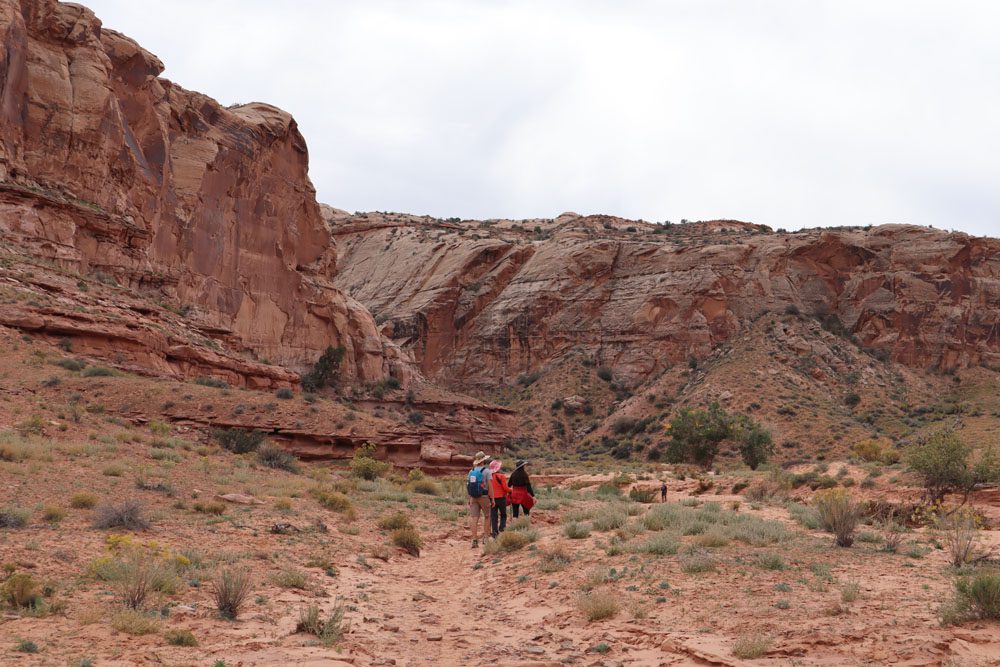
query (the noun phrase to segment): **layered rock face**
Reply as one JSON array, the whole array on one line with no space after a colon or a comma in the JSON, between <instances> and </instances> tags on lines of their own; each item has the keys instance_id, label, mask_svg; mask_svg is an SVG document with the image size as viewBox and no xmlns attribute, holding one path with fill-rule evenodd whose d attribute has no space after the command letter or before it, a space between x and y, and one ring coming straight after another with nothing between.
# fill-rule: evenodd
<instances>
[{"instance_id":1,"label":"layered rock face","mask_svg":"<svg viewBox=\"0 0 1000 667\"><path fill-rule=\"evenodd\" d=\"M637 385L672 364L708 354L715 346L734 337L764 312L801 311L908 366L945 370L976 365L1000 367L1000 241L904 225L779 233L754 225L729 221L664 227L603 216L564 215L553 220L458 222L389 214L350 216L340 213L326 216L342 250L337 285L369 307L392 339L412 350L425 372L442 380L494 385L539 368L573 349L591 356L596 363L614 367L616 376Z\"/></svg>"},{"instance_id":2,"label":"layered rock face","mask_svg":"<svg viewBox=\"0 0 1000 667\"><path fill-rule=\"evenodd\" d=\"M0 237L4 243L85 275L105 275L119 284L190 311L201 327L262 359L293 368L308 366L329 345L346 347L343 372L347 378L374 382L392 372L405 378L408 366L396 347L381 337L368 310L333 286L337 250L322 219L307 172L308 158L305 143L289 113L258 102L229 108L159 77L163 63L125 36L104 28L88 8L49 0L0 0ZM185 365L163 358L181 375Z\"/></svg>"}]
</instances>

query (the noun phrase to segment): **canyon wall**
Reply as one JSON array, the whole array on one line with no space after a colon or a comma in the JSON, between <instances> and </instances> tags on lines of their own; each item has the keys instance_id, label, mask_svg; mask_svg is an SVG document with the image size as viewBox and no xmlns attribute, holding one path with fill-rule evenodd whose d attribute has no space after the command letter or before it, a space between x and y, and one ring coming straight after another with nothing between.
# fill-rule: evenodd
<instances>
[{"instance_id":1,"label":"canyon wall","mask_svg":"<svg viewBox=\"0 0 1000 667\"><path fill-rule=\"evenodd\" d=\"M95 275L181 309L201 327L254 357L298 370L311 364L328 345L345 346L344 377L370 383L393 373L406 377L408 366L396 347L380 335L368 310L333 286L337 250L322 219L309 178L307 146L290 114L260 102L230 107L159 77L164 64L129 38L105 28L89 9L52 0L0 0L0 239L6 245L84 275Z\"/></svg>"},{"instance_id":2,"label":"canyon wall","mask_svg":"<svg viewBox=\"0 0 1000 667\"><path fill-rule=\"evenodd\" d=\"M444 221L393 214L339 215L327 216L342 251L336 284L366 305L376 316L386 334L413 353L424 372L443 381L488 385L514 380L575 349L591 356L596 363L614 367L616 376L637 385L672 364L707 355L718 344L730 340L764 312L796 312L816 317L861 345L911 367L944 370L980 365L1000 368L1000 240L903 225L775 233L766 228L732 221L664 226L601 216L566 214L553 220L509 221Z\"/></svg>"}]
</instances>

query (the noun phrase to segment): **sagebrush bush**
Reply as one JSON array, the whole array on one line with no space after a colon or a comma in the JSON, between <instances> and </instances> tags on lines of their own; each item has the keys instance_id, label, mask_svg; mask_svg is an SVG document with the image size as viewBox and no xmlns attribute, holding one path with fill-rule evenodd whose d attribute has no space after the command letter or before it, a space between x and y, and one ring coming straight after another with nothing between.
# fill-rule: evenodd
<instances>
[{"instance_id":1,"label":"sagebrush bush","mask_svg":"<svg viewBox=\"0 0 1000 667\"><path fill-rule=\"evenodd\" d=\"M300 469L297 463L296 457L279 446L268 442L263 442L257 449L257 458L260 463L268 467L294 473L298 473Z\"/></svg>"},{"instance_id":2,"label":"sagebrush bush","mask_svg":"<svg viewBox=\"0 0 1000 667\"><path fill-rule=\"evenodd\" d=\"M818 492L814 495L813 502L820 525L824 530L834 535L838 546L849 547L853 544L855 531L862 514L860 505L854 501L846 489L831 489Z\"/></svg>"},{"instance_id":3,"label":"sagebrush bush","mask_svg":"<svg viewBox=\"0 0 1000 667\"><path fill-rule=\"evenodd\" d=\"M603 591L596 591L579 596L577 601L577 605L588 621L595 621L613 617L619 612L620 608L616 597L611 593Z\"/></svg>"},{"instance_id":4,"label":"sagebrush bush","mask_svg":"<svg viewBox=\"0 0 1000 667\"><path fill-rule=\"evenodd\" d=\"M205 502L197 502L192 505L192 508L195 512L219 516L225 512L227 508L224 502L220 501L209 501Z\"/></svg>"},{"instance_id":5,"label":"sagebrush bush","mask_svg":"<svg viewBox=\"0 0 1000 667\"><path fill-rule=\"evenodd\" d=\"M700 551L693 551L683 555L679 558L682 571L689 574L694 574L714 571L716 566L716 562L711 556L704 552Z\"/></svg>"},{"instance_id":6,"label":"sagebrush bush","mask_svg":"<svg viewBox=\"0 0 1000 667\"><path fill-rule=\"evenodd\" d=\"M340 513L346 513L353 510L353 506L351 500L343 493L330 489L318 488L313 491L313 494L321 505L330 510Z\"/></svg>"},{"instance_id":7,"label":"sagebrush bush","mask_svg":"<svg viewBox=\"0 0 1000 667\"><path fill-rule=\"evenodd\" d=\"M508 530L502 533L495 539L488 542L484 548L484 553L488 554L517 551L525 547L538 539L538 532L532 529L527 530Z\"/></svg>"},{"instance_id":8,"label":"sagebrush bush","mask_svg":"<svg viewBox=\"0 0 1000 667\"><path fill-rule=\"evenodd\" d=\"M734 643L731 650L734 656L741 659L748 660L759 658L766 654L770 650L771 642L768 637L756 636L744 636L737 639Z\"/></svg>"},{"instance_id":9,"label":"sagebrush bush","mask_svg":"<svg viewBox=\"0 0 1000 667\"><path fill-rule=\"evenodd\" d=\"M412 526L398 527L392 531L390 536L393 544L414 556L419 556L423 543L422 539L418 531Z\"/></svg>"},{"instance_id":10,"label":"sagebrush bush","mask_svg":"<svg viewBox=\"0 0 1000 667\"><path fill-rule=\"evenodd\" d=\"M1000 620L1000 572L983 572L972 576L958 579L955 584L958 603L966 612L969 617L987 620Z\"/></svg>"},{"instance_id":11,"label":"sagebrush bush","mask_svg":"<svg viewBox=\"0 0 1000 667\"><path fill-rule=\"evenodd\" d=\"M112 615L111 620L111 627L118 631L137 636L156 633L159 629L159 623L157 619L140 611L132 609L125 609Z\"/></svg>"},{"instance_id":12,"label":"sagebrush bush","mask_svg":"<svg viewBox=\"0 0 1000 667\"><path fill-rule=\"evenodd\" d=\"M596 513L592 521L593 529L600 532L606 532L624 527L628 520L628 515L625 509L616 507L609 507L601 510Z\"/></svg>"},{"instance_id":13,"label":"sagebrush bush","mask_svg":"<svg viewBox=\"0 0 1000 667\"><path fill-rule=\"evenodd\" d=\"M421 479L411 483L410 487L414 492L433 496L437 496L441 494L441 490L437 483L431 480Z\"/></svg>"},{"instance_id":14,"label":"sagebrush bush","mask_svg":"<svg viewBox=\"0 0 1000 667\"><path fill-rule=\"evenodd\" d=\"M563 532L566 537L570 539L584 539L590 536L590 528L585 524L574 522L570 522L563 527Z\"/></svg>"},{"instance_id":15,"label":"sagebrush bush","mask_svg":"<svg viewBox=\"0 0 1000 667\"><path fill-rule=\"evenodd\" d=\"M657 489L650 487L643 487L633 486L629 492L629 498L634 501L647 504L655 502L657 494Z\"/></svg>"},{"instance_id":16,"label":"sagebrush bush","mask_svg":"<svg viewBox=\"0 0 1000 667\"><path fill-rule=\"evenodd\" d=\"M217 608L222 617L232 620L236 619L250 592L251 586L251 578L249 568L236 569L226 568L221 571L214 582L214 596Z\"/></svg>"},{"instance_id":17,"label":"sagebrush bush","mask_svg":"<svg viewBox=\"0 0 1000 667\"><path fill-rule=\"evenodd\" d=\"M660 556L676 554L680 546L679 542L672 534L660 532L650 537L639 549L643 552Z\"/></svg>"},{"instance_id":18,"label":"sagebrush bush","mask_svg":"<svg viewBox=\"0 0 1000 667\"><path fill-rule=\"evenodd\" d=\"M175 646L194 647L198 646L197 640L191 631L180 629L167 631L164 636L168 644Z\"/></svg>"},{"instance_id":19,"label":"sagebrush bush","mask_svg":"<svg viewBox=\"0 0 1000 667\"><path fill-rule=\"evenodd\" d=\"M23 508L7 506L0 509L0 528L21 528L27 525L30 514L29 510Z\"/></svg>"},{"instance_id":20,"label":"sagebrush bush","mask_svg":"<svg viewBox=\"0 0 1000 667\"><path fill-rule=\"evenodd\" d=\"M218 428L211 431L212 437L224 448L236 454L242 454L255 451L259 448L264 441L265 435L262 431L254 429L228 428Z\"/></svg>"},{"instance_id":21,"label":"sagebrush bush","mask_svg":"<svg viewBox=\"0 0 1000 667\"><path fill-rule=\"evenodd\" d=\"M304 573L300 571L292 569L285 569L272 576L273 583L282 588L305 590L309 584L308 576Z\"/></svg>"},{"instance_id":22,"label":"sagebrush bush","mask_svg":"<svg viewBox=\"0 0 1000 667\"><path fill-rule=\"evenodd\" d=\"M98 506L95 512L93 523L94 527L100 529L118 528L135 531L148 529L150 525L144 516L144 510L140 502L133 499L127 499L118 503L109 503Z\"/></svg>"},{"instance_id":23,"label":"sagebrush bush","mask_svg":"<svg viewBox=\"0 0 1000 667\"><path fill-rule=\"evenodd\" d=\"M381 517L378 521L377 524L380 529L387 530L394 530L404 528L412 528L412 523L410 520L408 515L402 512L398 512L393 514Z\"/></svg>"}]
</instances>

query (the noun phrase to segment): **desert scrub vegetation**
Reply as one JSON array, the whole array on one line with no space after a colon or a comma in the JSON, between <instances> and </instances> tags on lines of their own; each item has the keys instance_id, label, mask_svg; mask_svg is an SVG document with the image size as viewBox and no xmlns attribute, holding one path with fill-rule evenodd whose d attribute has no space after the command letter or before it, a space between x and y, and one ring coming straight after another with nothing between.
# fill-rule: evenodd
<instances>
[{"instance_id":1,"label":"desert scrub vegetation","mask_svg":"<svg viewBox=\"0 0 1000 667\"><path fill-rule=\"evenodd\" d=\"M139 501L132 499L127 499L121 502L102 504L96 508L93 521L93 527L101 529L119 528L134 531L147 530L151 524L144 516L144 509Z\"/></svg>"},{"instance_id":2,"label":"desert scrub vegetation","mask_svg":"<svg viewBox=\"0 0 1000 667\"><path fill-rule=\"evenodd\" d=\"M733 656L742 659L749 660L759 658L765 655L770 650L771 642L770 638L759 636L744 636L736 639L731 649Z\"/></svg>"},{"instance_id":3,"label":"desert scrub vegetation","mask_svg":"<svg viewBox=\"0 0 1000 667\"><path fill-rule=\"evenodd\" d=\"M41 604L42 598L40 585L30 573L12 573L6 580L0 588L0 594L7 605L16 610L37 608Z\"/></svg>"},{"instance_id":4,"label":"desert scrub vegetation","mask_svg":"<svg viewBox=\"0 0 1000 667\"><path fill-rule=\"evenodd\" d=\"M721 509L717 503L706 503L701 507L691 507L674 503L667 503L654 506L637 520L647 530L656 532L667 531L674 534L691 536L711 532L719 539L735 540L754 546L765 546L786 541L792 538L792 534L780 522L761 519L753 515Z\"/></svg>"},{"instance_id":5,"label":"desert scrub vegetation","mask_svg":"<svg viewBox=\"0 0 1000 667\"><path fill-rule=\"evenodd\" d=\"M834 535L837 546L844 547L850 547L854 541L855 531L862 514L861 506L855 502L847 490L843 489L831 489L817 492L813 498L813 503L820 526L826 531Z\"/></svg>"},{"instance_id":6,"label":"desert scrub vegetation","mask_svg":"<svg viewBox=\"0 0 1000 667\"><path fill-rule=\"evenodd\" d=\"M563 527L563 534L570 539L584 539L590 536L590 528L585 524L573 521L567 524Z\"/></svg>"},{"instance_id":7,"label":"desert scrub vegetation","mask_svg":"<svg viewBox=\"0 0 1000 667\"><path fill-rule=\"evenodd\" d=\"M614 594L606 591L594 591L580 595L577 600L577 606L587 620L592 622L613 617L619 613L620 609L619 604Z\"/></svg>"},{"instance_id":8,"label":"desert scrub vegetation","mask_svg":"<svg viewBox=\"0 0 1000 667\"><path fill-rule=\"evenodd\" d=\"M293 473L299 473L300 469L295 456L276 445L269 442L262 442L256 451L258 462L267 467L282 470Z\"/></svg>"},{"instance_id":9,"label":"desert scrub vegetation","mask_svg":"<svg viewBox=\"0 0 1000 667\"><path fill-rule=\"evenodd\" d=\"M533 529L529 529L513 530L510 529L500 534L497 538L490 541L484 546L483 551L485 554L508 553L522 549L538 539L538 532Z\"/></svg>"},{"instance_id":10,"label":"desert scrub vegetation","mask_svg":"<svg viewBox=\"0 0 1000 667\"><path fill-rule=\"evenodd\" d=\"M265 435L263 431L237 428L229 428L227 429L213 429L210 434L223 448L237 454L242 454L256 451L264 441Z\"/></svg>"},{"instance_id":11,"label":"desert scrub vegetation","mask_svg":"<svg viewBox=\"0 0 1000 667\"><path fill-rule=\"evenodd\" d=\"M379 461L374 458L377 448L373 443L366 443L355 450L351 462L351 469L354 476L364 480L373 481L385 474L391 467L390 463Z\"/></svg>"},{"instance_id":12,"label":"desert scrub vegetation","mask_svg":"<svg viewBox=\"0 0 1000 667\"><path fill-rule=\"evenodd\" d=\"M392 530L390 537L393 544L413 556L419 556L423 543L422 539L418 531L413 526L404 526Z\"/></svg>"},{"instance_id":13,"label":"desert scrub vegetation","mask_svg":"<svg viewBox=\"0 0 1000 667\"><path fill-rule=\"evenodd\" d=\"M344 622L345 609L343 605L338 604L324 620L320 608L316 605L312 605L300 611L299 617L296 627L296 632L307 633L316 636L324 646L332 646L342 639L348 628Z\"/></svg>"},{"instance_id":14,"label":"desert scrub vegetation","mask_svg":"<svg viewBox=\"0 0 1000 667\"><path fill-rule=\"evenodd\" d=\"M213 593L217 609L221 617L230 620L236 620L251 591L251 577L249 568L223 568L217 576L214 582Z\"/></svg>"},{"instance_id":15,"label":"desert scrub vegetation","mask_svg":"<svg viewBox=\"0 0 1000 667\"><path fill-rule=\"evenodd\" d=\"M158 632L160 627L159 621L153 616L134 609L124 609L115 613L111 617L111 627L117 631L136 636L151 634Z\"/></svg>"},{"instance_id":16,"label":"desert scrub vegetation","mask_svg":"<svg viewBox=\"0 0 1000 667\"><path fill-rule=\"evenodd\" d=\"M992 448L985 448L975 461L971 460L972 448L960 439L953 430L943 429L932 433L908 448L904 453L904 460L909 470L917 474L921 479L929 505L941 505L948 493L962 494L963 498L962 505L967 500L970 493L982 484L1000 481L1000 462Z\"/></svg>"},{"instance_id":17,"label":"desert scrub vegetation","mask_svg":"<svg viewBox=\"0 0 1000 667\"><path fill-rule=\"evenodd\" d=\"M390 531L405 528L411 528L413 527L408 515L402 512L397 512L390 515L384 516L379 519L377 524L380 529Z\"/></svg>"},{"instance_id":18,"label":"desert scrub vegetation","mask_svg":"<svg viewBox=\"0 0 1000 667\"><path fill-rule=\"evenodd\" d=\"M962 506L951 510L942 510L942 514L935 519L934 526L948 555L950 564L955 568L959 568L978 559L976 553L978 546L980 519L974 510L966 506Z\"/></svg>"},{"instance_id":19,"label":"desert scrub vegetation","mask_svg":"<svg viewBox=\"0 0 1000 667\"><path fill-rule=\"evenodd\" d=\"M942 607L939 613L942 624L953 625L972 620L1000 620L1000 570L987 570L956 579L954 586L954 598Z\"/></svg>"},{"instance_id":20,"label":"desert scrub vegetation","mask_svg":"<svg viewBox=\"0 0 1000 667\"><path fill-rule=\"evenodd\" d=\"M23 508L12 506L0 508L0 528L21 528L26 526L31 515L30 511Z\"/></svg>"},{"instance_id":21,"label":"desert scrub vegetation","mask_svg":"<svg viewBox=\"0 0 1000 667\"><path fill-rule=\"evenodd\" d=\"M169 645L188 647L194 647L198 646L197 640L191 631L182 629L176 629L165 632L163 637Z\"/></svg>"},{"instance_id":22,"label":"desert scrub vegetation","mask_svg":"<svg viewBox=\"0 0 1000 667\"><path fill-rule=\"evenodd\" d=\"M291 569L285 569L272 576L272 582L281 588L305 590L309 587L309 580L307 575L299 570Z\"/></svg>"},{"instance_id":23,"label":"desert scrub vegetation","mask_svg":"<svg viewBox=\"0 0 1000 667\"><path fill-rule=\"evenodd\" d=\"M318 487L312 490L312 494L316 499L318 503L327 509L344 515L348 518L353 518L355 513L352 502L344 493L325 487Z\"/></svg>"},{"instance_id":24,"label":"desert scrub vegetation","mask_svg":"<svg viewBox=\"0 0 1000 667\"><path fill-rule=\"evenodd\" d=\"M304 392L315 393L327 387L335 387L339 378L339 369L347 350L342 346L335 347L329 346L321 355L311 370L301 376L300 383Z\"/></svg>"}]
</instances>

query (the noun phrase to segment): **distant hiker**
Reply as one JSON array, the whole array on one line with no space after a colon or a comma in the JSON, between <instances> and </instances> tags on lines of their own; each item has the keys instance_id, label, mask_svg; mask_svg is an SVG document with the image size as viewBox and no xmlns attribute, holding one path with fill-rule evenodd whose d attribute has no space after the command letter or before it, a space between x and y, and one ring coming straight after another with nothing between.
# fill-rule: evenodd
<instances>
[{"instance_id":1,"label":"distant hiker","mask_svg":"<svg viewBox=\"0 0 1000 667\"><path fill-rule=\"evenodd\" d=\"M665 503L667 499L667 485L665 480L661 481L660 493L661 499L661 503Z\"/></svg>"},{"instance_id":2,"label":"distant hiker","mask_svg":"<svg viewBox=\"0 0 1000 667\"><path fill-rule=\"evenodd\" d=\"M485 540L490 534L490 522L491 508L493 504L493 494L490 469L484 464L491 458L480 450L474 457L473 466L468 475L467 492L469 499L470 522L472 542L472 548L479 547L479 519L482 514L483 539Z\"/></svg>"},{"instance_id":3,"label":"distant hiker","mask_svg":"<svg viewBox=\"0 0 1000 667\"><path fill-rule=\"evenodd\" d=\"M527 461L523 460L517 460L515 469L511 474L508 481L511 491L512 517L516 519L519 515L519 510L523 509L525 517L529 516L531 507L534 505L535 499L529 476L526 469Z\"/></svg>"},{"instance_id":4,"label":"distant hiker","mask_svg":"<svg viewBox=\"0 0 1000 667\"><path fill-rule=\"evenodd\" d=\"M506 528L507 516L507 497L510 491L505 474L501 473L502 464L501 460L495 460L490 463L489 467L491 474L492 495L493 501L490 512L492 535L495 539Z\"/></svg>"}]
</instances>

